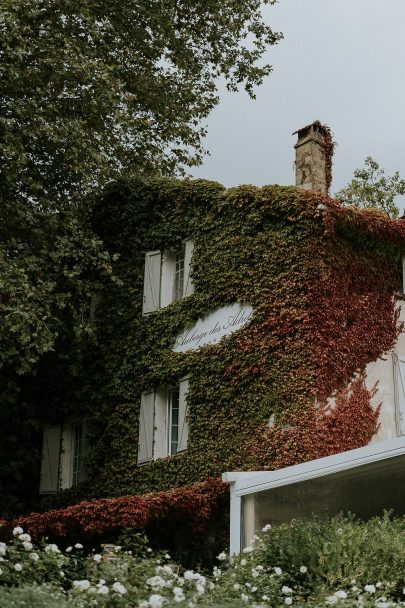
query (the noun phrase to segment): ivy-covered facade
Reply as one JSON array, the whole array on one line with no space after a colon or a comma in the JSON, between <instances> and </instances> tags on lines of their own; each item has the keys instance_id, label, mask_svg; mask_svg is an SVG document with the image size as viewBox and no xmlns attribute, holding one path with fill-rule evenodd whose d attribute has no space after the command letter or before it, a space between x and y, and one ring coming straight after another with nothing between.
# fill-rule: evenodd
<instances>
[{"instance_id":1,"label":"ivy-covered facade","mask_svg":"<svg viewBox=\"0 0 405 608\"><path fill-rule=\"evenodd\" d=\"M115 183L96 201L90 224L111 254L117 254L113 272L119 280L92 295L95 338L81 351L74 379L68 382L66 398L56 389L62 366L49 365L43 372L40 398L48 404L41 422L52 435L43 455L42 495L66 488L53 502L67 503L83 498L109 497L165 490L219 477L224 470L252 470L277 468L368 444L378 429L380 409L373 400L375 389L365 383L366 367L393 348L401 332L398 307L402 292L401 259L405 233L405 222L390 220L377 212L344 208L328 197L294 187L266 186L243 186L227 190L217 183L200 180L154 180L146 182ZM174 348L179 335L213 312L240 304L253 312L244 325L218 342L179 352ZM77 354L65 355L71 369ZM53 472L43 471L52 459ZM52 451L60 457L47 458Z\"/></svg>"}]
</instances>

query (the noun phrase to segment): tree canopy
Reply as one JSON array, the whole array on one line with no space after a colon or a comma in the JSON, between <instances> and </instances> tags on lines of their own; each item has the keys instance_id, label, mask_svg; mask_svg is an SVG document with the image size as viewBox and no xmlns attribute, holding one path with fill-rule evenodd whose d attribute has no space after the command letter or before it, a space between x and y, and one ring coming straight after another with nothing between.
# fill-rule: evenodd
<instances>
[{"instance_id":1,"label":"tree canopy","mask_svg":"<svg viewBox=\"0 0 405 608\"><path fill-rule=\"evenodd\" d=\"M391 176L386 176L385 172L372 157L366 157L363 169L355 169L353 178L347 186L336 193L335 197L344 204L351 205L362 208L374 208L380 210L390 217L394 219L398 217L399 210L395 203L395 197L405 194L405 180L401 178L398 171Z\"/></svg>"},{"instance_id":2,"label":"tree canopy","mask_svg":"<svg viewBox=\"0 0 405 608\"><path fill-rule=\"evenodd\" d=\"M203 152L201 140L205 132L201 122L218 103L216 84L219 77L225 77L229 89L235 90L242 85L252 97L253 90L271 70L271 66L260 62L267 47L277 43L282 36L265 23L261 12L263 4L274 4L277 0L206 0L202 3L190 0L33 0L3 0L0 7L0 180L4 196L37 203L46 208L60 208L124 172L169 174L182 167L198 163Z\"/></svg>"}]
</instances>

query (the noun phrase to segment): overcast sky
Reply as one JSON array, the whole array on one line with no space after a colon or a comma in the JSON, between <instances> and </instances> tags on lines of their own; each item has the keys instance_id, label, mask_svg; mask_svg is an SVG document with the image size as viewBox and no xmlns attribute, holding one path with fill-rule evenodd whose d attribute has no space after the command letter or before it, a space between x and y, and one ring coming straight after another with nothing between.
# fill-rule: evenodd
<instances>
[{"instance_id":1,"label":"overcast sky","mask_svg":"<svg viewBox=\"0 0 405 608\"><path fill-rule=\"evenodd\" d=\"M266 19L273 29L284 33L284 40L268 51L267 58L275 70L257 90L257 99L252 101L244 92L232 94L221 88L221 103L208 119L208 134L205 144L210 153L201 167L192 170L193 176L216 180L227 186L249 183L258 185L294 183L294 144L297 137L291 135L293 131L317 119L331 127L336 143L331 193L335 193L351 179L354 169L363 166L365 158L370 155L390 174L398 169L405 178L405 0L279 0L279 4L265 9Z\"/></svg>"}]
</instances>

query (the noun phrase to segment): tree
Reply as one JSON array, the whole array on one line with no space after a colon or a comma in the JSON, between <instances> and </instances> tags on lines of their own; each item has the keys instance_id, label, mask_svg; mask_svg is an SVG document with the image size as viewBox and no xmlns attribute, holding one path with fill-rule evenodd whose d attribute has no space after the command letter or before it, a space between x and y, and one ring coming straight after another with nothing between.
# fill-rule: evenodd
<instances>
[{"instance_id":1,"label":"tree","mask_svg":"<svg viewBox=\"0 0 405 608\"><path fill-rule=\"evenodd\" d=\"M241 84L252 97L254 88L271 70L271 65L258 65L267 47L277 43L281 36L264 23L261 13L262 4L274 4L277 0L206 0L199 2L192 0L32 0L3 0L0 9L0 180L3 199L22 200L49 208L59 208L83 197L86 193L125 172L170 174L185 165L198 164L202 154L201 140L205 132L200 123L218 103L216 84L220 76L225 77L229 89L236 90Z\"/></svg>"},{"instance_id":2,"label":"tree","mask_svg":"<svg viewBox=\"0 0 405 608\"><path fill-rule=\"evenodd\" d=\"M347 186L336 193L335 198L346 205L352 205L362 208L374 208L382 211L390 217L394 219L398 217L399 210L394 201L396 196L405 195L405 180L401 178L398 171L391 176L386 176L384 169L380 168L379 164L370 157L366 157L364 168L355 170L353 179Z\"/></svg>"},{"instance_id":3,"label":"tree","mask_svg":"<svg viewBox=\"0 0 405 608\"><path fill-rule=\"evenodd\" d=\"M0 366L12 357L20 371L28 371L43 353L52 349L61 323L69 306L76 332L84 327L82 311L91 296L88 270L104 273L109 262L102 251L102 246L74 215L75 208L84 206L87 195L121 174L171 173L186 165L198 163L202 153L201 141L204 131L201 122L217 103L216 80L222 74L233 91L241 84L252 97L253 89L272 68L268 65L258 65L267 46L275 43L282 37L262 21L260 0L233 0L196 2L192 0L31 0L2 0L0 7L0 235ZM264 4L274 4L276 0L265 0Z\"/></svg>"}]
</instances>

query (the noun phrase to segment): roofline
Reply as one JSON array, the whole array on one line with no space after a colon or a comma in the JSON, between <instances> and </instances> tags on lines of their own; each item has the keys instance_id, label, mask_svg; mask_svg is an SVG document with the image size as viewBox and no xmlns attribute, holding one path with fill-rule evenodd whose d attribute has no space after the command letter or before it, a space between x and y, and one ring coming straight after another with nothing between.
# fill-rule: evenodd
<instances>
[{"instance_id":1,"label":"roofline","mask_svg":"<svg viewBox=\"0 0 405 608\"><path fill-rule=\"evenodd\" d=\"M232 483L231 491L233 495L241 496L307 480L328 475L366 465L374 462L391 458L405 454L405 435L388 441L371 444L364 447L355 449L273 471L253 472L227 472L222 475L223 481Z\"/></svg>"}]
</instances>

